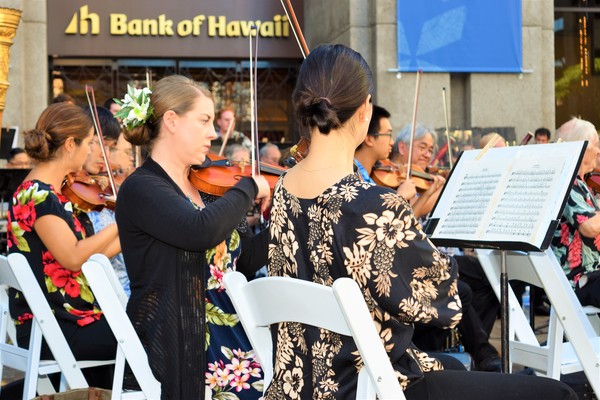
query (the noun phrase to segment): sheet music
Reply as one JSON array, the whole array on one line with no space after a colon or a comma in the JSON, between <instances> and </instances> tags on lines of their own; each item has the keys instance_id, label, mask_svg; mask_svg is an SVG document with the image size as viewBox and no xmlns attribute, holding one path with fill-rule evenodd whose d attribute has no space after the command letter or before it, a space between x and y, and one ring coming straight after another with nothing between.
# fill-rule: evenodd
<instances>
[{"instance_id":1,"label":"sheet music","mask_svg":"<svg viewBox=\"0 0 600 400\"><path fill-rule=\"evenodd\" d=\"M559 209L569 189L583 146L582 141L549 145L539 145L516 148L491 149L479 160L475 159L479 150L465 152L456 166L432 215L439 220L431 236L432 240L438 239L498 242L524 242L539 247L547 234L549 222L559 217Z\"/></svg>"}]
</instances>

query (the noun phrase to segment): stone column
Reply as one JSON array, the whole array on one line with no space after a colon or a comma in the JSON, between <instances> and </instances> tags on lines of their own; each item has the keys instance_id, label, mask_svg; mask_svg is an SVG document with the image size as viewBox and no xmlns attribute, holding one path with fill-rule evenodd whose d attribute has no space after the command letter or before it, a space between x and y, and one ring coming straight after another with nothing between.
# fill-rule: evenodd
<instances>
[{"instance_id":1,"label":"stone column","mask_svg":"<svg viewBox=\"0 0 600 400\"><path fill-rule=\"evenodd\" d=\"M2 127L2 118L5 106L5 101L8 87L9 87L8 77L10 54L10 48L14 42L12 40L15 36L22 12L19 10L8 8L0 8L0 127Z\"/></svg>"}]
</instances>

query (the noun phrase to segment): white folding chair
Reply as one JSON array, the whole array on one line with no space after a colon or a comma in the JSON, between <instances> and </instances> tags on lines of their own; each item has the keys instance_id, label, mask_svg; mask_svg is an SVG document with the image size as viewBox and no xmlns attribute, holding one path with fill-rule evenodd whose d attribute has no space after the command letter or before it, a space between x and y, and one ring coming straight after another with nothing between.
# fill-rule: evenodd
<instances>
[{"instance_id":1,"label":"white folding chair","mask_svg":"<svg viewBox=\"0 0 600 400\"><path fill-rule=\"evenodd\" d=\"M509 330L510 362L527 366L538 373L558 380L561 374L567 374L583 370L596 394L600 396L600 337L598 332L599 320L596 309L592 307L582 307L556 258L549 248L544 252L507 252L506 263L509 279L517 279L545 289L551 304L551 310L547 343L543 346L539 343L524 314L513 291L509 289L509 311L510 319ZM492 287L500 300L500 253L496 251L477 249L477 255L484 271ZM563 342L563 334L568 338L569 342Z\"/></svg>"},{"instance_id":2,"label":"white folding chair","mask_svg":"<svg viewBox=\"0 0 600 400\"><path fill-rule=\"evenodd\" d=\"M148 363L148 358L144 348L132 324L125 311L126 297L121 285L115 275L109 260L105 256L97 254L91 257L82 267L85 276L109 324L118 344L115 366L115 373L112 391L112 399L160 399L161 393L161 385L154 376ZM142 391L123 391L123 377L126 360L129 365ZM119 288L123 296L118 295Z\"/></svg>"},{"instance_id":3,"label":"white folding chair","mask_svg":"<svg viewBox=\"0 0 600 400\"><path fill-rule=\"evenodd\" d=\"M112 361L76 361L52 311L25 257L20 254L12 254L7 257L0 255L0 284L4 284L22 292L34 316L31 326L29 349L19 348L15 340L9 344L6 340L6 333L12 321L7 309L3 307L0 328L0 377L4 366L25 372L23 399L30 399L36 396L36 392L40 394L48 394L56 392L47 376L53 373L61 373L61 390L81 388L87 388L88 385L80 369L115 363ZM40 360L42 337L46 342L56 360Z\"/></svg>"},{"instance_id":4,"label":"white folding chair","mask_svg":"<svg viewBox=\"0 0 600 400\"><path fill-rule=\"evenodd\" d=\"M269 326L281 322L297 322L322 328L344 335L353 337L364 363L358 378L357 399L376 399L375 394L381 399L391 399L400 400L405 398L397 377L382 343L358 285L351 278L340 278L330 287L302 280L284 277L270 277L258 279L248 283L244 275L238 272L229 272L224 277L224 285L261 364L265 375L264 384L265 391L273 377L273 366L272 359L273 345Z\"/></svg>"}]
</instances>

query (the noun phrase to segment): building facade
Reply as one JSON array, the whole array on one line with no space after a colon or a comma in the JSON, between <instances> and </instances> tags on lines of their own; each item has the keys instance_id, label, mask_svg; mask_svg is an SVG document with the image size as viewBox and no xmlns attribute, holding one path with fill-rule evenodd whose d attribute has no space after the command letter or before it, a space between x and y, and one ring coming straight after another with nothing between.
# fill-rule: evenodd
<instances>
[{"instance_id":1,"label":"building facade","mask_svg":"<svg viewBox=\"0 0 600 400\"><path fill-rule=\"evenodd\" d=\"M258 36L258 107L259 133L270 140L293 142L298 138L291 114L290 97L302 57L279 2L263 0L227 0L202 4L186 0L174 8L171 3L155 1L77 0L0 0L0 5L24 10L11 53L8 91L3 125L31 129L40 113L54 95L62 90L82 100L84 84L95 86L99 102L123 94L127 83L143 85L149 69L151 80L173 73L180 73L205 83L215 94L216 107L233 106L242 117L241 130L249 131L248 23L258 18L264 23ZM594 96L599 89L600 50L600 0L522 0L522 73L427 73L423 74L417 120L429 126L443 130L445 122L442 88L446 90L450 129L465 132L475 129L499 130L510 141L518 142L527 132L543 126L552 130L574 115L587 119L600 126L600 108ZM396 73L396 0L305 0L294 2L310 49L320 43L343 43L361 52L371 67L376 81L375 102L390 110L395 131L412 120L416 73Z\"/></svg>"}]
</instances>

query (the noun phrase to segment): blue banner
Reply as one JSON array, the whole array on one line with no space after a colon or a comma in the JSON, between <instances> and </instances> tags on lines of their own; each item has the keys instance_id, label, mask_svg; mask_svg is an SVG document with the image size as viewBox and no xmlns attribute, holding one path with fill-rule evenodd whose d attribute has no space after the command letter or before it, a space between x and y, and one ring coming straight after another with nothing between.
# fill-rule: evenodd
<instances>
[{"instance_id":1,"label":"blue banner","mask_svg":"<svg viewBox=\"0 0 600 400\"><path fill-rule=\"evenodd\" d=\"M485 72L518 73L522 71L522 19L521 0L397 0L397 18L398 70L405 72L413 72L421 69L426 72Z\"/></svg>"}]
</instances>

